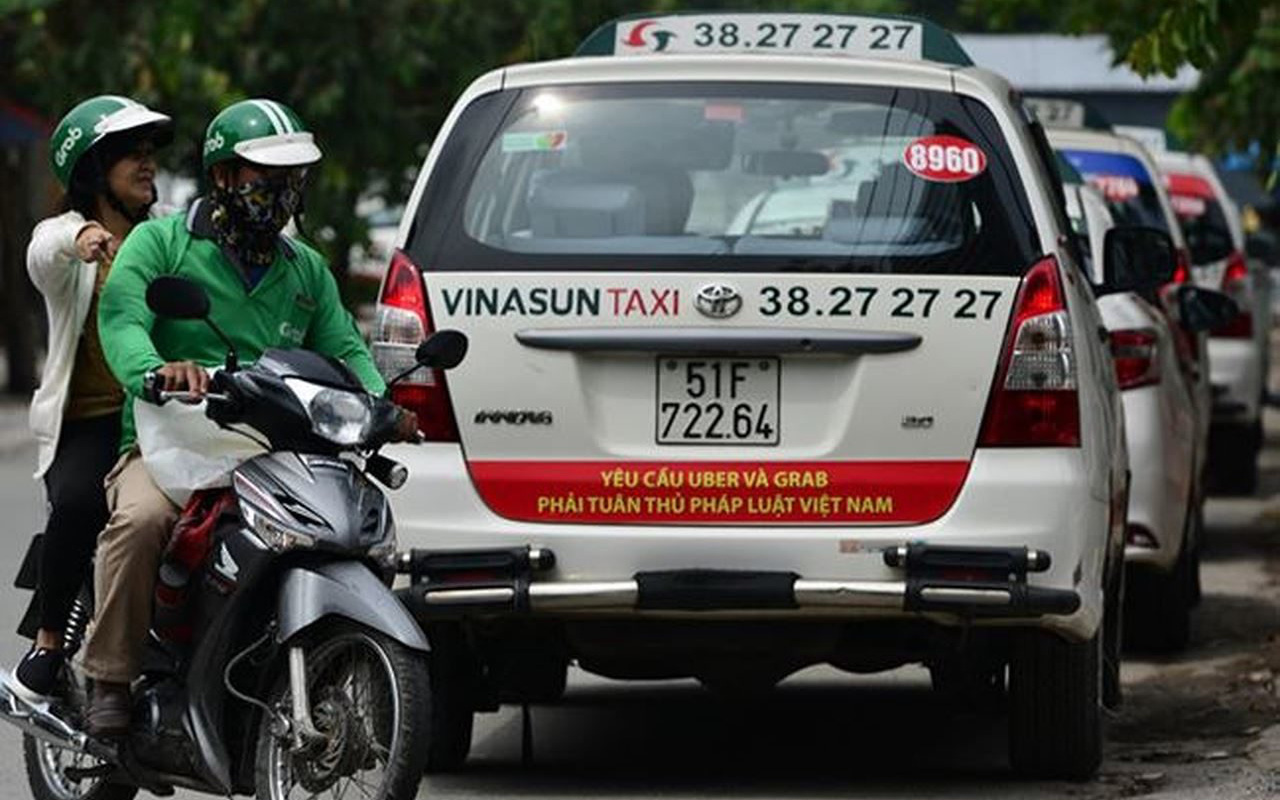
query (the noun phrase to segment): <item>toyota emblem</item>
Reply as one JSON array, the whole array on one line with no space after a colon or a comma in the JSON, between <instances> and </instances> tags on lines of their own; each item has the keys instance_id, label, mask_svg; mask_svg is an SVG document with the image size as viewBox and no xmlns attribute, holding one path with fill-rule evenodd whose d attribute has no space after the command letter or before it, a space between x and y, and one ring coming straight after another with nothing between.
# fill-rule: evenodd
<instances>
[{"instance_id":1,"label":"toyota emblem","mask_svg":"<svg viewBox=\"0 0 1280 800\"><path fill-rule=\"evenodd\" d=\"M742 297L734 287L726 284L714 283L701 287L697 293L695 300L696 307L704 316L720 319L731 317L742 308Z\"/></svg>"}]
</instances>

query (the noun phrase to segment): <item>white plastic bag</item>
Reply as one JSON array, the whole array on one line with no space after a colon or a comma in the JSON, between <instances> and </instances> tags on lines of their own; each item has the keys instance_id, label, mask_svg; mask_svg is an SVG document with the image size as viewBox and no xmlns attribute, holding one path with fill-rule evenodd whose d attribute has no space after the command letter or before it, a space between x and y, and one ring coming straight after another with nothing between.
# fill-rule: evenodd
<instances>
[{"instance_id":1,"label":"white plastic bag","mask_svg":"<svg viewBox=\"0 0 1280 800\"><path fill-rule=\"evenodd\" d=\"M203 489L228 486L231 471L245 461L264 452L264 448L247 436L221 428L205 416L205 403L190 404L172 401L160 407L137 398L134 402L134 417L138 443L145 465L153 480L170 500L180 506L185 504L193 492Z\"/></svg>"}]
</instances>

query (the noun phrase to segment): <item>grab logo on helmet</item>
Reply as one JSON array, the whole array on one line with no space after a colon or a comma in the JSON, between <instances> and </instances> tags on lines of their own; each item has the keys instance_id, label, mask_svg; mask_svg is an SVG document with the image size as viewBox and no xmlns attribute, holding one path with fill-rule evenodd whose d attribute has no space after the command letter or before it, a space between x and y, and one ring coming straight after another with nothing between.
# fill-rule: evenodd
<instances>
[{"instance_id":1,"label":"grab logo on helmet","mask_svg":"<svg viewBox=\"0 0 1280 800\"><path fill-rule=\"evenodd\" d=\"M223 148L225 144L225 140L220 131L206 139L203 151L206 156Z\"/></svg>"},{"instance_id":2,"label":"grab logo on helmet","mask_svg":"<svg viewBox=\"0 0 1280 800\"><path fill-rule=\"evenodd\" d=\"M58 166L64 166L75 145L83 136L83 130L79 127L72 127L68 131L66 136L60 144L55 155L55 159Z\"/></svg>"}]
</instances>

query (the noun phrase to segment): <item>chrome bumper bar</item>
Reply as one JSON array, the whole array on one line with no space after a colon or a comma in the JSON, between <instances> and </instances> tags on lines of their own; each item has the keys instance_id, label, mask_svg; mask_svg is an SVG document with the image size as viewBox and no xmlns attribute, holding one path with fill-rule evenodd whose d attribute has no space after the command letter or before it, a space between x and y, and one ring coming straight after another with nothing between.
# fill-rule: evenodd
<instances>
[{"instance_id":1,"label":"chrome bumper bar","mask_svg":"<svg viewBox=\"0 0 1280 800\"><path fill-rule=\"evenodd\" d=\"M538 573L549 573L555 565L554 555L542 548L462 552L424 552L403 557L404 570L413 576L413 586L398 593L419 619L573 612L641 612L776 611L823 609L917 612L939 611L980 617L1021 617L1074 613L1082 603L1076 591L1032 586L1025 580L1028 573L1046 571L1052 562L1048 553L1026 548L951 548L912 544L883 551L885 566L904 572L904 579L880 581L807 579L791 573L698 569L641 572L629 579L606 581L568 581L540 579Z\"/></svg>"}]
</instances>

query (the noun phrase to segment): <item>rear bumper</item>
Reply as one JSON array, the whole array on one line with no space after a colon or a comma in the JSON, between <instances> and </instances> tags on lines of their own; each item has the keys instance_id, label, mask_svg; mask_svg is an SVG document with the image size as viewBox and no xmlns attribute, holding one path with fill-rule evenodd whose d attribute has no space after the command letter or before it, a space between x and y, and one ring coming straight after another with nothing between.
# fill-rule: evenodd
<instances>
[{"instance_id":1,"label":"rear bumper","mask_svg":"<svg viewBox=\"0 0 1280 800\"><path fill-rule=\"evenodd\" d=\"M1028 573L1048 571L1052 559L1046 552L1026 549L952 548L916 544L891 548L883 553L884 564L900 573L901 581L811 580L787 572L755 572L694 569L641 573L625 581L572 581L538 580L538 573L552 570L555 556L546 549L435 552L418 550L402 557L404 568L412 577L412 585L399 594L423 621L450 618L586 612L770 612L822 609L956 614L968 618L1000 619L1072 614L1082 605L1078 592L1028 585Z\"/></svg>"},{"instance_id":2,"label":"rear bumper","mask_svg":"<svg viewBox=\"0 0 1280 800\"><path fill-rule=\"evenodd\" d=\"M1125 551L1126 562L1163 570L1172 569L1182 545L1186 510L1193 490L1195 421L1190 408L1178 408L1178 402L1169 398L1166 385L1157 385L1128 390L1123 393L1127 446L1132 467L1127 522L1131 532L1139 535L1130 538Z\"/></svg>"},{"instance_id":3,"label":"rear bumper","mask_svg":"<svg viewBox=\"0 0 1280 800\"><path fill-rule=\"evenodd\" d=\"M1254 339L1240 339L1210 338L1208 344L1210 367L1210 379L1213 395L1212 418L1215 424L1230 423L1247 424L1258 418L1263 383L1261 357L1258 346Z\"/></svg>"},{"instance_id":4,"label":"rear bumper","mask_svg":"<svg viewBox=\"0 0 1280 800\"><path fill-rule=\"evenodd\" d=\"M1089 462L1082 449L977 450L964 486L952 507L936 521L917 525L624 525L524 523L505 519L488 508L473 488L461 450L455 445L396 446L386 452L410 468L410 483L390 496L402 548L447 552L536 547L556 553L555 567L534 576L530 602L541 605L538 613L606 617L710 615L719 618L903 618L923 616L941 624L1016 625L1052 629L1075 640L1090 637L1102 619L1102 574L1107 552L1110 516L1107 473ZM1050 554L1053 566L1026 579L1031 587L1076 593L1081 603L1072 613L1000 617L968 616L962 611L913 611L904 600L904 573L885 564L884 550L913 542L955 547L1030 548ZM788 573L826 588L814 594L803 582L795 607L758 610L679 611L647 609L630 601L630 583L639 573L704 570ZM595 598L587 609L584 600L561 598L562 594ZM609 604L599 606L602 587Z\"/></svg>"}]
</instances>

